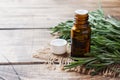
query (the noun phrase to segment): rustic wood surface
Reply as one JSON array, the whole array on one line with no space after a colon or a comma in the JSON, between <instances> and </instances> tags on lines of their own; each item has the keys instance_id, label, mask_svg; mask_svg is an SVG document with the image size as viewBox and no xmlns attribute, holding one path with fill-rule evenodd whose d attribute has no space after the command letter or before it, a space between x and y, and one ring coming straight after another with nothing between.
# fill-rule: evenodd
<instances>
[{"instance_id":1,"label":"rustic wood surface","mask_svg":"<svg viewBox=\"0 0 120 80\"><path fill-rule=\"evenodd\" d=\"M68 20L69 19L73 19L74 11L77 9L82 9L82 8L92 11L90 10L94 10L98 8L98 0L0 0L0 28L47 28L53 26L62 21ZM101 0L103 8L106 13L106 14L110 14L114 16L119 16L120 12L120 0Z\"/></svg>"},{"instance_id":2,"label":"rustic wood surface","mask_svg":"<svg viewBox=\"0 0 120 80\"><path fill-rule=\"evenodd\" d=\"M45 28L49 28L53 26L62 21L68 20L69 19L73 19L74 11L74 10L83 8L86 9L90 10L94 10L98 8L98 0L74 0L31 0L0 0L0 55L0 62L7 62L3 55L7 57L11 62L23 62L40 61L32 58L32 54L38 49L42 47L44 47L44 45L48 44L51 39L50 31L47 29ZM102 4L102 6L106 14L110 14L118 18L120 17L120 0L101 0Z\"/></svg>"},{"instance_id":3,"label":"rustic wood surface","mask_svg":"<svg viewBox=\"0 0 120 80\"><path fill-rule=\"evenodd\" d=\"M0 0L0 65L0 80L19 80L10 64L9 66L8 64L13 63L18 65L13 65L16 70L20 76L22 80L120 80L118 79L106 78L99 76L95 77L91 77L88 75L81 75L78 73L71 72L67 72L52 70L47 69L47 66L42 64L37 64L40 62L45 62L42 60L40 60L32 58L32 54L37 50L41 48L42 48L49 43L52 38L52 37L49 33L51 32L47 29L55 25L62 21L65 21L69 19L73 19L74 11L77 9L86 9L90 11L98 8L98 1L96 0ZM120 19L120 0L101 0L103 9L104 10L106 15L109 14L119 19ZM29 64L33 64L34 65L31 65ZM37 65L35 65L36 62ZM1 78L3 77L4 79Z\"/></svg>"},{"instance_id":4,"label":"rustic wood surface","mask_svg":"<svg viewBox=\"0 0 120 80\"><path fill-rule=\"evenodd\" d=\"M46 29L39 29L35 30L1 30L0 33L0 38L1 36L0 40L1 44L0 42L0 62L3 63L7 62L6 59L6 58L11 62L34 62L39 61L39 60L32 57L32 56L36 51L37 50L41 49L39 48L44 48L44 46L48 45L50 41L52 38L51 34L50 36L50 31Z\"/></svg>"},{"instance_id":5,"label":"rustic wood surface","mask_svg":"<svg viewBox=\"0 0 120 80\"><path fill-rule=\"evenodd\" d=\"M53 70L53 69L48 66L50 65L15 65L13 66L16 71L16 72L15 72L11 66L10 65L8 66L0 66L0 80L4 80L2 79L1 78L1 77L5 79L6 80L19 80L21 79L18 79L18 76L22 79L21 80L118 80L120 79L118 78L103 77L101 76L93 76L93 77L89 75L85 75L74 72L67 72L59 70L59 68ZM18 75L16 75L16 74L17 71ZM58 67L60 66L55 65Z\"/></svg>"}]
</instances>

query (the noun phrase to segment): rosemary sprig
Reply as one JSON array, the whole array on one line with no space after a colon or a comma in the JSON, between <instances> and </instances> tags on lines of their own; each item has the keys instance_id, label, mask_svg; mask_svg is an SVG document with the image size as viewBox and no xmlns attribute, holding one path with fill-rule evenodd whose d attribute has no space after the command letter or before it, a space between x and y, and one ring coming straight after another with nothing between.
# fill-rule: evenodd
<instances>
[{"instance_id":1,"label":"rosemary sprig","mask_svg":"<svg viewBox=\"0 0 120 80\"><path fill-rule=\"evenodd\" d=\"M110 71L118 76L120 73L120 21L113 18L109 15L110 16L105 16L103 10L99 9L98 10L89 12L89 23L91 27L92 30L91 35L91 52L88 54L92 57L90 58L80 58L76 60L78 61L73 62L69 65L65 66L66 68L70 68L78 66L83 66L83 64L85 68L90 70L94 69L95 70L91 72L91 75L93 75L97 74L102 73L109 70ZM59 34L60 38L67 39L65 40L70 40L70 30L73 25L73 20L68 20L70 21L63 22L59 24L51 29L52 30L52 34L57 33ZM117 68L116 66L117 64Z\"/></svg>"}]
</instances>

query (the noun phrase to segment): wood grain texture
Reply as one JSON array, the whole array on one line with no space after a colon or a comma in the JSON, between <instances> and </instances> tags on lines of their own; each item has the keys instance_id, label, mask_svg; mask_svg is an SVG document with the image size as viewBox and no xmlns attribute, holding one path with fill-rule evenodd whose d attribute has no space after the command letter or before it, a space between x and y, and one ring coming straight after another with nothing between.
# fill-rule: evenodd
<instances>
[{"instance_id":1,"label":"wood grain texture","mask_svg":"<svg viewBox=\"0 0 120 80\"><path fill-rule=\"evenodd\" d=\"M73 19L74 12L76 9L80 9L82 8L92 11L90 10L94 10L98 8L98 0L0 0L0 28L48 28L57 24L62 21L65 21L69 19ZM111 15L116 16L118 17L120 13L120 0L101 0L102 4L102 6L106 14L110 14Z\"/></svg>"},{"instance_id":2,"label":"wood grain texture","mask_svg":"<svg viewBox=\"0 0 120 80\"><path fill-rule=\"evenodd\" d=\"M46 65L13 65L14 68L17 72L21 79L22 80L120 80L118 79L106 77L98 76L91 77L90 75L85 75L74 72L67 72L59 70L59 69L55 69L47 68L50 66ZM17 75L15 73L12 67L10 65L8 66L0 66L0 77L6 78L4 79L6 80L19 80ZM56 65L57 67L58 68L60 67Z\"/></svg>"},{"instance_id":3,"label":"wood grain texture","mask_svg":"<svg viewBox=\"0 0 120 80\"><path fill-rule=\"evenodd\" d=\"M62 21L68 20L69 19L73 19L74 11L75 10L81 8L92 10L96 9L98 7L98 3L97 0L96 1L90 0L48 0L6 0L0 0L0 29L4 28L44 28L48 28L57 24ZM0 53L3 54L12 62L28 61L29 62L33 61L32 57L31 56L33 52L43 46L46 42L48 42L51 37L50 36L49 31L45 30L39 30L34 29L36 30L4 30L0 31ZM118 0L102 0L102 4L104 11L105 9L106 14L110 14L118 17L120 13L120 1ZM6 62L6 61L1 55L1 62Z\"/></svg>"},{"instance_id":4,"label":"wood grain texture","mask_svg":"<svg viewBox=\"0 0 120 80\"><path fill-rule=\"evenodd\" d=\"M71 72L67 72L56 70L46 69L49 67L46 65L42 64L42 65L38 64L39 62L46 62L44 61L32 58L32 54L37 50L44 47L44 46L48 44L52 37L49 33L50 33L50 31L46 29L29 29L32 28L51 28L49 27L54 26L57 24L62 21L65 21L69 19L73 19L74 11L74 10L83 8L89 10L89 11L94 10L98 8L98 4L97 0L0 0L0 64L0 80L2 80L1 78L3 78L6 80L19 80L11 65L8 65L9 63L10 62L18 65L13 65L19 76L20 76L21 80L116 80L118 79L107 78L99 76L92 77L88 75L82 75L78 73ZM102 0L102 6L106 14L110 14L116 17L120 17L120 0ZM33 64L33 65L29 65L32 64Z\"/></svg>"},{"instance_id":5,"label":"wood grain texture","mask_svg":"<svg viewBox=\"0 0 120 80\"><path fill-rule=\"evenodd\" d=\"M5 59L7 58L10 62L33 62L40 61L40 60L32 58L32 56L36 51L37 50L44 47L44 46L48 45L50 41L52 38L51 34L50 36L50 31L46 29L39 29L41 30L37 29L39 30L1 30L0 33L0 38L1 36L0 41L0 63L4 63L7 62L5 63L9 62Z\"/></svg>"},{"instance_id":6,"label":"wood grain texture","mask_svg":"<svg viewBox=\"0 0 120 80\"><path fill-rule=\"evenodd\" d=\"M0 0L0 53L7 57L11 62L34 62L34 61L38 62L40 61L32 58L32 54L37 50L45 45L49 42L51 38L50 31L49 31L45 29L40 29L43 28L51 28L49 27L54 26L57 24L62 21L65 21L69 19L73 19L74 11L74 10L83 8L86 9L91 10L89 11L94 10L97 8L98 8L98 1L96 0L53 0ZM102 0L102 6L106 14L110 14L117 17L117 18L120 17L120 0ZM5 62L7 63L6 59L1 55L0 56L0 62ZM41 28L39 29L33 29L35 28ZM16 29L19 28L18 30ZM8 30L3 30L6 29Z\"/></svg>"}]
</instances>

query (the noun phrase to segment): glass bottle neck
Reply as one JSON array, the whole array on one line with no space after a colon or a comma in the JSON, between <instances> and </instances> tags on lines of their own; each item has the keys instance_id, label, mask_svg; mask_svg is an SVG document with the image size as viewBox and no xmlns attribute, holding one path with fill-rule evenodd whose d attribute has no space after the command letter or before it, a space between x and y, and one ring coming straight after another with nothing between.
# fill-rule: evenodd
<instances>
[{"instance_id":1,"label":"glass bottle neck","mask_svg":"<svg viewBox=\"0 0 120 80\"><path fill-rule=\"evenodd\" d=\"M88 24L88 20L74 20L74 24L75 24L78 25L76 24L81 25Z\"/></svg>"},{"instance_id":2,"label":"glass bottle neck","mask_svg":"<svg viewBox=\"0 0 120 80\"><path fill-rule=\"evenodd\" d=\"M83 25L88 23L88 14L82 15L76 14L74 20L75 18L74 23L75 24Z\"/></svg>"}]
</instances>

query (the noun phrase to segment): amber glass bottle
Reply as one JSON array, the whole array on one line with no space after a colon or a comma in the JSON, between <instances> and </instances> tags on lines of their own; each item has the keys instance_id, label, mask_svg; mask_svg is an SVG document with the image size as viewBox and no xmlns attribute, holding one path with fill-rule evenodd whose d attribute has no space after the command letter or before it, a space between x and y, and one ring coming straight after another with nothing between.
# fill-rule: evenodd
<instances>
[{"instance_id":1,"label":"amber glass bottle","mask_svg":"<svg viewBox=\"0 0 120 80\"><path fill-rule=\"evenodd\" d=\"M85 57L85 54L89 52L90 52L90 40L91 30L89 26L88 19L88 11L86 10L76 10L75 13L75 19L74 24L71 30L71 56L74 57Z\"/></svg>"}]
</instances>

